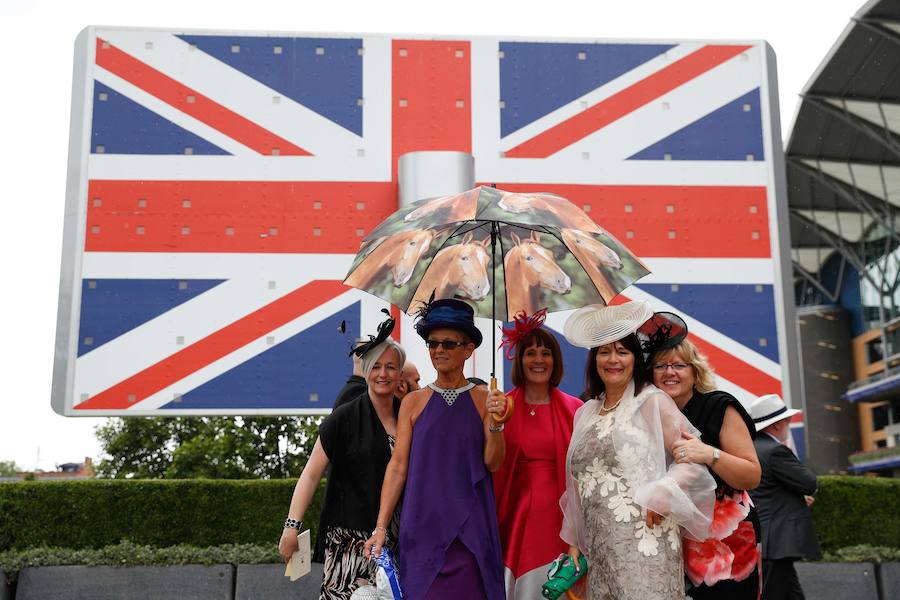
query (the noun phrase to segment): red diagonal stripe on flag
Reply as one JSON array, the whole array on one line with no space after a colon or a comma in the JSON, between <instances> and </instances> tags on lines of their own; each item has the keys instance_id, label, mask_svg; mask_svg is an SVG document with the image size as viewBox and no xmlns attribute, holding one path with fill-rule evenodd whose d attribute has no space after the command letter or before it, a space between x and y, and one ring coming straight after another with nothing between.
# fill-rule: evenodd
<instances>
[{"instance_id":1,"label":"red diagonal stripe on flag","mask_svg":"<svg viewBox=\"0 0 900 600\"><path fill-rule=\"evenodd\" d=\"M311 153L251 121L135 58L99 37L96 42L96 64L150 94L263 155L311 156Z\"/></svg>"},{"instance_id":2,"label":"red diagonal stripe on flag","mask_svg":"<svg viewBox=\"0 0 900 600\"><path fill-rule=\"evenodd\" d=\"M109 388L73 408L77 410L118 410L125 409L238 349L335 297L348 289L340 281L318 280L301 287L157 363Z\"/></svg>"},{"instance_id":3,"label":"red diagonal stripe on flag","mask_svg":"<svg viewBox=\"0 0 900 600\"><path fill-rule=\"evenodd\" d=\"M782 385L779 380L726 352L693 334L688 334L690 338L701 352L707 356L715 372L736 385L758 396L774 393L782 395Z\"/></svg>"},{"instance_id":4,"label":"red diagonal stripe on flag","mask_svg":"<svg viewBox=\"0 0 900 600\"><path fill-rule=\"evenodd\" d=\"M696 346L700 352L706 355L715 372L736 385L758 396L774 393L782 394L782 385L781 381L732 355L693 333L689 333L689 338ZM609 304L614 305L630 301L632 299L620 294Z\"/></svg>"},{"instance_id":5,"label":"red diagonal stripe on flag","mask_svg":"<svg viewBox=\"0 0 900 600\"><path fill-rule=\"evenodd\" d=\"M707 45L640 81L588 108L577 115L560 123L538 135L507 151L504 156L512 158L545 158L567 147L713 68L752 47L748 45L741 46L729 45Z\"/></svg>"}]
</instances>

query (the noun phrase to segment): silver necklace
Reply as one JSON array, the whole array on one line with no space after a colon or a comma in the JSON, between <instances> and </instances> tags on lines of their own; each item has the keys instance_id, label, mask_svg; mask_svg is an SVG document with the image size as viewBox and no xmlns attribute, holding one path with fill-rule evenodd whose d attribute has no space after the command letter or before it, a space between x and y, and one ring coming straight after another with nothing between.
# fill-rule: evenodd
<instances>
[{"instance_id":1,"label":"silver necklace","mask_svg":"<svg viewBox=\"0 0 900 600\"><path fill-rule=\"evenodd\" d=\"M448 389L442 388L434 384L428 384L429 388L441 395L448 406L453 406L459 395L475 387L474 383L470 382L459 388Z\"/></svg>"}]
</instances>

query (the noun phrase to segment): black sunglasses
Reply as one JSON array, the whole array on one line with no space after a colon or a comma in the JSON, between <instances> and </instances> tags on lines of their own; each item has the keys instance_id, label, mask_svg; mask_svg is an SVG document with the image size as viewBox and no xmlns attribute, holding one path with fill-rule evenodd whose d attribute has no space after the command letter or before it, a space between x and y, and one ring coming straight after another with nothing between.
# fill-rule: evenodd
<instances>
[{"instance_id":1,"label":"black sunglasses","mask_svg":"<svg viewBox=\"0 0 900 600\"><path fill-rule=\"evenodd\" d=\"M426 344L429 349L434 350L441 346L445 350L452 350L460 346L464 346L468 343L451 340L426 340Z\"/></svg>"}]
</instances>

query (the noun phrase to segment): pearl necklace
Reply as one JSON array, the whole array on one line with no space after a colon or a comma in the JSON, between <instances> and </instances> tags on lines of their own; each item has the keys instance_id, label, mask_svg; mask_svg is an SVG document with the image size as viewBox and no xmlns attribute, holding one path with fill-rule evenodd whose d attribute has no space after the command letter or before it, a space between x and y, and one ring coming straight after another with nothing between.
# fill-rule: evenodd
<instances>
[{"instance_id":1,"label":"pearl necklace","mask_svg":"<svg viewBox=\"0 0 900 600\"><path fill-rule=\"evenodd\" d=\"M615 404L608 408L604 405L606 404L601 405L600 410L601 413L608 413L614 410L618 407L621 402L622 398L620 397L618 401Z\"/></svg>"}]
</instances>

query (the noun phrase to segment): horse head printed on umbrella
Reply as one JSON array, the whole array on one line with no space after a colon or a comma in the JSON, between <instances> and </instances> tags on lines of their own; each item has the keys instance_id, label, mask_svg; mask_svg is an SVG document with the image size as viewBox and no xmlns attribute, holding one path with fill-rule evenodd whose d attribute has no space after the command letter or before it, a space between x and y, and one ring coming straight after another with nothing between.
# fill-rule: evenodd
<instances>
[{"instance_id":1,"label":"horse head printed on umbrella","mask_svg":"<svg viewBox=\"0 0 900 600\"><path fill-rule=\"evenodd\" d=\"M513 248L507 252L504 261L507 296L507 305L516 312L523 311L527 314L533 314L543 307L540 303L542 289L546 289L559 294L568 294L571 290L571 279L558 264L552 251L541 244L539 234L533 230L530 237L523 240L516 234L512 233Z\"/></svg>"},{"instance_id":2,"label":"horse head printed on umbrella","mask_svg":"<svg viewBox=\"0 0 900 600\"><path fill-rule=\"evenodd\" d=\"M490 244L490 236L480 241L473 241L472 233L466 233L459 244L445 246L435 255L430 267L423 276L418 287L419 292L427 291L436 298L460 297L468 300L479 301L487 297L491 288L488 273L490 258L486 249ZM413 303L425 300L417 295L413 299Z\"/></svg>"},{"instance_id":3,"label":"horse head printed on umbrella","mask_svg":"<svg viewBox=\"0 0 900 600\"><path fill-rule=\"evenodd\" d=\"M462 298L472 305L477 316L508 321L520 310L531 314L544 307L550 312L573 309L592 304L607 304L623 289L649 272L642 262L573 203L555 194L511 192L480 186L459 194L417 202L397 210L365 238L344 282L390 302L409 314L433 298ZM493 352L491 387L496 385L496 356ZM493 345L496 349L496 327L492 327Z\"/></svg>"},{"instance_id":4,"label":"horse head printed on umbrella","mask_svg":"<svg viewBox=\"0 0 900 600\"><path fill-rule=\"evenodd\" d=\"M426 228L420 230L401 232L396 235L375 240L367 248L366 257L371 265L375 265L379 267L365 270L359 274L359 279L354 286L363 289L384 278L388 271L395 287L400 287L408 282L418 261L429 248L434 238L434 230Z\"/></svg>"}]
</instances>

